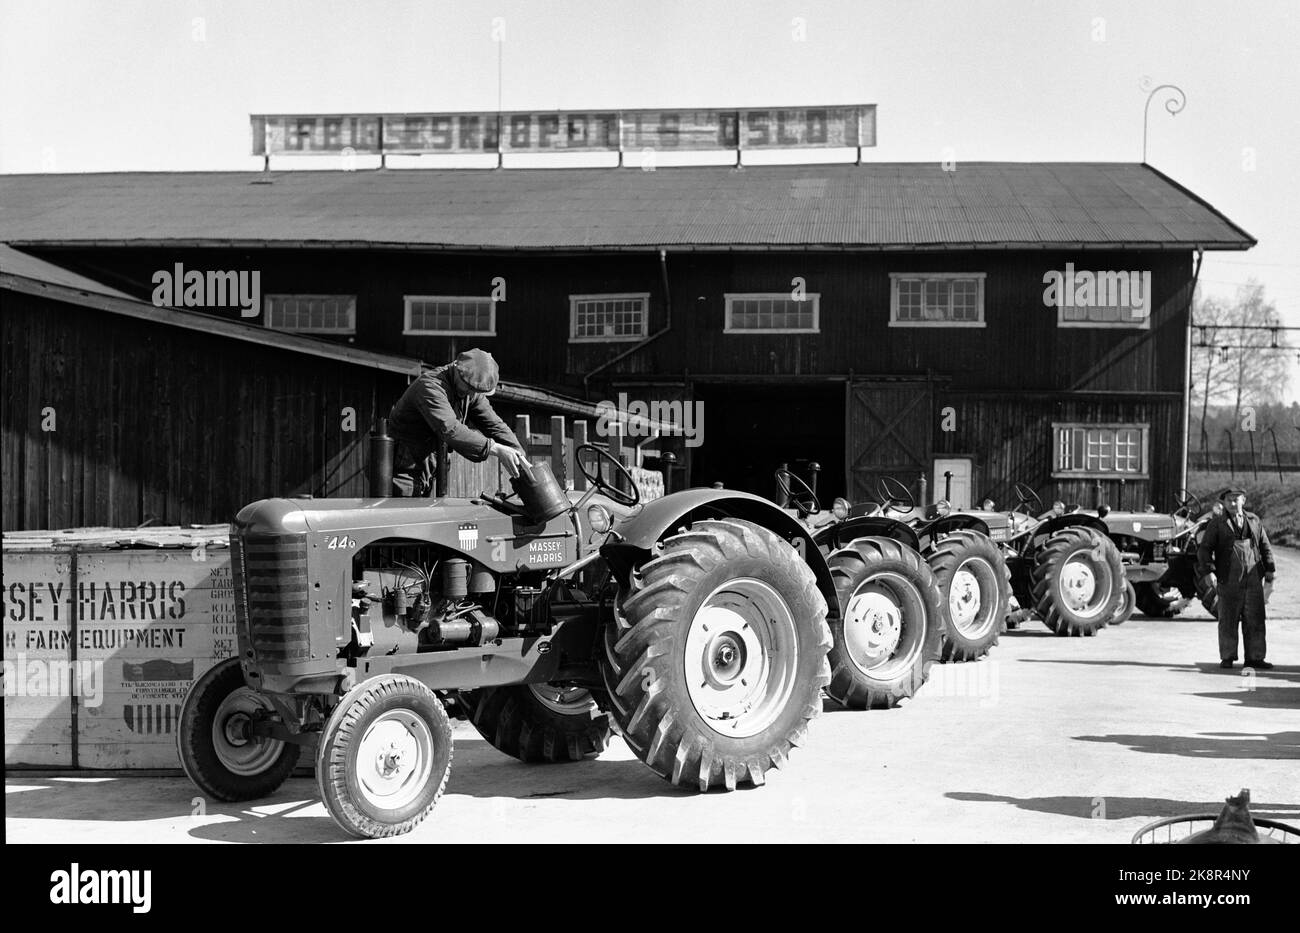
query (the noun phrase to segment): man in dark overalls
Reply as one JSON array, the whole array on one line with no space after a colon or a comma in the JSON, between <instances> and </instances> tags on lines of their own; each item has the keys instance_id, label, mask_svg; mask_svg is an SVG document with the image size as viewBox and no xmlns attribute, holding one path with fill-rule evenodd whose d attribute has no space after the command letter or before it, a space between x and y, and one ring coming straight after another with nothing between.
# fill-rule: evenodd
<instances>
[{"instance_id":1,"label":"man in dark overalls","mask_svg":"<svg viewBox=\"0 0 1300 933\"><path fill-rule=\"evenodd\" d=\"M490 353L476 348L462 353L450 364L424 371L405 391L389 412L390 432L394 439L393 485L395 496L429 496L433 494L433 466L431 461L440 441L445 441L449 449L476 463L495 456L512 478L528 468L528 461L515 435L493 410L488 398L497 388L499 373L497 364Z\"/></svg>"},{"instance_id":2,"label":"man in dark overalls","mask_svg":"<svg viewBox=\"0 0 1300 933\"><path fill-rule=\"evenodd\" d=\"M1258 516L1245 510L1245 492L1239 488L1223 492L1224 513L1209 519L1198 550L1197 573L1208 576L1208 582L1218 586L1218 621L1220 668L1230 669L1237 657L1239 622L1244 643L1244 667L1267 670L1274 666L1265 660L1266 651L1264 582L1273 583L1275 566L1269 540Z\"/></svg>"}]
</instances>

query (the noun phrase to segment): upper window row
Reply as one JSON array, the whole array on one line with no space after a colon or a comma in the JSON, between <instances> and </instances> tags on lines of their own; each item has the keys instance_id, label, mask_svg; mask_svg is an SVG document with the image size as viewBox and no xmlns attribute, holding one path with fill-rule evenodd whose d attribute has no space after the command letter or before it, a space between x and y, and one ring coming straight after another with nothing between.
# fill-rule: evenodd
<instances>
[{"instance_id":1,"label":"upper window row","mask_svg":"<svg viewBox=\"0 0 1300 933\"><path fill-rule=\"evenodd\" d=\"M985 327L985 273L891 273L890 327ZM724 333L818 334L820 295L812 292L797 298L789 293L726 293ZM641 340L648 335L649 293L627 293L570 296L570 342L609 342ZM431 336L496 336L494 299L475 296L405 296L404 334ZM333 334L355 334L355 295L269 295L266 300L266 327L297 332ZM1095 307L1072 305L1058 307L1058 326L1149 328L1149 318L1115 314L1115 308L1102 303Z\"/></svg>"}]
</instances>

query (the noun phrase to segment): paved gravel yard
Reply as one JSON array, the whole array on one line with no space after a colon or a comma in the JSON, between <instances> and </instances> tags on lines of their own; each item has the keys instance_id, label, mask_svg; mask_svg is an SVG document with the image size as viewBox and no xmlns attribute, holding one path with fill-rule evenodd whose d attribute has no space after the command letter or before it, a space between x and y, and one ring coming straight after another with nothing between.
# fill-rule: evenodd
<instances>
[{"instance_id":1,"label":"paved gravel yard","mask_svg":"<svg viewBox=\"0 0 1300 933\"><path fill-rule=\"evenodd\" d=\"M1279 588L1270 607L1269 654L1277 669L1253 676L1218 670L1214 624L1198 607L1169 622L1139 618L1089 639L1060 639L1034 623L1008 634L985 662L939 668L920 696L896 710L866 713L830 711L813 725L809 743L764 788L703 796L674 789L636 762L618 740L600 759L569 766L524 766L499 754L461 723L449 788L432 818L416 832L389 842L746 841L1002 841L1125 842L1144 822L1163 816L1218 808L1224 796L1249 786L1257 813L1300 823L1300 551L1279 549ZM196 790L182 777L36 778L17 774L6 781L6 826L10 842L261 842L336 841L342 837L318 802L313 781L295 778L275 797L252 806L213 806L194 816Z\"/></svg>"}]
</instances>

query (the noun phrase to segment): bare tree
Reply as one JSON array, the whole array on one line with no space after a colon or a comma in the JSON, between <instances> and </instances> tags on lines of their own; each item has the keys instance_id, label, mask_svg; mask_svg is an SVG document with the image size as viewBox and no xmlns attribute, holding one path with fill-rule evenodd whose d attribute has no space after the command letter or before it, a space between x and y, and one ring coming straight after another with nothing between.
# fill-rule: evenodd
<instances>
[{"instance_id":1,"label":"bare tree","mask_svg":"<svg viewBox=\"0 0 1300 933\"><path fill-rule=\"evenodd\" d=\"M1261 406L1282 401L1286 394L1290 374L1286 331L1275 330L1280 321L1274 305L1265 298L1263 285L1252 279L1240 287L1232 303L1197 296L1193 318L1209 346L1193 348L1192 383L1193 400L1201 406L1201 432L1204 439L1210 405L1232 405L1235 422L1239 422L1243 405Z\"/></svg>"}]
</instances>

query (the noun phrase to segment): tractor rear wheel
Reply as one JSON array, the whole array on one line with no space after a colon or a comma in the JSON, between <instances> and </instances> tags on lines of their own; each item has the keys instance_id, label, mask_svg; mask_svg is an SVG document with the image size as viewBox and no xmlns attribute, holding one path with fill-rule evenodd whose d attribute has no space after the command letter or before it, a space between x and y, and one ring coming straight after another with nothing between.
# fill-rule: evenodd
<instances>
[{"instance_id":1,"label":"tractor rear wheel","mask_svg":"<svg viewBox=\"0 0 1300 933\"><path fill-rule=\"evenodd\" d=\"M969 661L983 657L996 644L1004 627L1010 601L1010 575L998 547L985 535L977 531L963 529L951 533L942 538L926 558L947 607L947 613L941 661Z\"/></svg>"},{"instance_id":2,"label":"tractor rear wheel","mask_svg":"<svg viewBox=\"0 0 1300 933\"><path fill-rule=\"evenodd\" d=\"M473 724L480 734L497 749L526 763L579 761L586 757L597 755L606 748L611 731L608 716L598 708L590 691L579 687L545 684L527 684L511 686L482 688L461 693Z\"/></svg>"},{"instance_id":3,"label":"tractor rear wheel","mask_svg":"<svg viewBox=\"0 0 1300 933\"><path fill-rule=\"evenodd\" d=\"M255 717L275 712L266 698L246 685L238 659L230 658L219 663L202 676L190 689L183 703L177 733L178 752L184 772L200 790L211 797L228 802L249 800L269 796L289 778L299 759L300 746L266 736L253 735L249 728Z\"/></svg>"},{"instance_id":4,"label":"tractor rear wheel","mask_svg":"<svg viewBox=\"0 0 1300 933\"><path fill-rule=\"evenodd\" d=\"M843 706L856 709L888 708L913 695L926 681L931 665L940 657L944 627L943 596L928 565L917 552L890 538L864 537L835 552L830 559L831 574L837 588L838 610L830 625L834 641L830 656L832 679L826 693Z\"/></svg>"},{"instance_id":5,"label":"tractor rear wheel","mask_svg":"<svg viewBox=\"0 0 1300 933\"><path fill-rule=\"evenodd\" d=\"M1113 616L1120 599L1125 580L1119 552L1111 540L1092 528L1072 526L1057 531L1048 538L1040 550L1033 571L1033 593L1037 612L1049 629L1062 636L1095 635Z\"/></svg>"},{"instance_id":6,"label":"tractor rear wheel","mask_svg":"<svg viewBox=\"0 0 1300 933\"><path fill-rule=\"evenodd\" d=\"M663 542L657 554L632 572L629 586L618 595L613 621L605 625L600 665L607 693L601 698L630 750L654 771L674 784L732 789L742 783L763 784L769 768L783 766L792 747L803 744L809 721L821 712L821 689L829 680L827 606L811 568L789 543L760 525L737 519L701 520Z\"/></svg>"},{"instance_id":7,"label":"tractor rear wheel","mask_svg":"<svg viewBox=\"0 0 1300 933\"><path fill-rule=\"evenodd\" d=\"M1114 626L1123 624L1129 620L1133 615L1136 607L1137 599L1135 588L1132 582L1125 580L1121 593L1121 598L1116 607L1114 614L1108 624Z\"/></svg>"},{"instance_id":8,"label":"tractor rear wheel","mask_svg":"<svg viewBox=\"0 0 1300 933\"><path fill-rule=\"evenodd\" d=\"M316 758L316 775L321 796L332 819L349 834L366 838L392 836L410 831L431 812L445 788L450 769L452 746L451 725L441 699L429 687L409 676L388 673L357 684L341 699L324 727Z\"/></svg>"}]
</instances>

